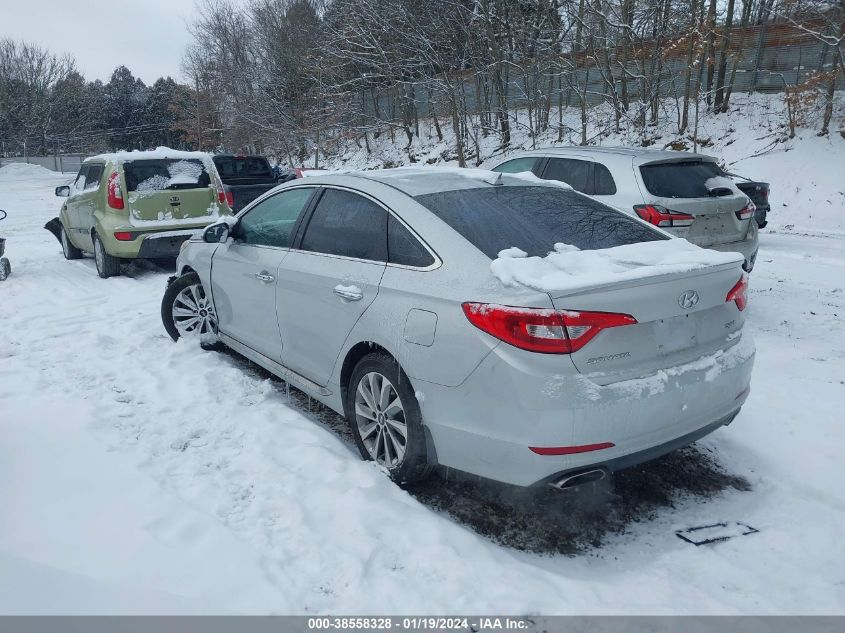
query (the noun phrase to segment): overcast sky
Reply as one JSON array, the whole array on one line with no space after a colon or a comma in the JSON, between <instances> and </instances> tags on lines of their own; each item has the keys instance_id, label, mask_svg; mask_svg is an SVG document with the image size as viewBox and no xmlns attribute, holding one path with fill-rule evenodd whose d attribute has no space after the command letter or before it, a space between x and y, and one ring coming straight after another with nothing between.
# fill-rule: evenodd
<instances>
[{"instance_id":1,"label":"overcast sky","mask_svg":"<svg viewBox=\"0 0 845 633\"><path fill-rule=\"evenodd\" d=\"M76 0L0 0L0 36L37 43L56 53L68 53L75 57L79 69L88 80L99 79L107 81L115 68L120 65L126 65L135 76L149 84L159 77L169 75L178 80L181 76L180 63L185 48L191 38L186 27L194 7L194 0L120 0L116 1Z\"/></svg>"}]
</instances>

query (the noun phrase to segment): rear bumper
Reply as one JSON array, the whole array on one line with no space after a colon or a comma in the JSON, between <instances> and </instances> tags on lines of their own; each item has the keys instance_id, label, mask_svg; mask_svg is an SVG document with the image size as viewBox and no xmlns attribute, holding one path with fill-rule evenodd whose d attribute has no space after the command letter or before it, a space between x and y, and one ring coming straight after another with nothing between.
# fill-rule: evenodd
<instances>
[{"instance_id":1,"label":"rear bumper","mask_svg":"<svg viewBox=\"0 0 845 633\"><path fill-rule=\"evenodd\" d=\"M739 413L739 407L735 411L685 435L673 439L661 444L639 451L604 461L592 463L587 467L591 470L602 470L608 472L612 472L635 466L658 458L678 449L688 446L700 439L722 427L730 424ZM557 481L566 476L575 474L584 471L586 467L580 467L564 470L554 474L538 482L537 485L548 484Z\"/></svg>"},{"instance_id":2,"label":"rear bumper","mask_svg":"<svg viewBox=\"0 0 845 633\"><path fill-rule=\"evenodd\" d=\"M714 250L724 252L737 252L743 255L744 259L743 268L746 272L751 272L754 266L758 252L759 240L758 241L756 221L749 230L749 232L753 231L753 237L742 241L723 244L716 244L706 247Z\"/></svg>"},{"instance_id":3,"label":"rear bumper","mask_svg":"<svg viewBox=\"0 0 845 633\"><path fill-rule=\"evenodd\" d=\"M595 467L614 470L646 461L688 444L733 420L747 397L754 357L754 343L746 333L733 348L678 367L668 368L652 376L600 386L575 370L568 358L552 355L538 355L501 345L488 356L461 386L451 388L414 380L415 391L422 393L421 409L440 464L499 481L521 486L543 485L554 477ZM593 450L563 454L539 454L529 448L598 447Z\"/></svg>"},{"instance_id":4,"label":"rear bumper","mask_svg":"<svg viewBox=\"0 0 845 633\"><path fill-rule=\"evenodd\" d=\"M137 257L153 259L158 258L174 258L178 255L183 242L200 233L200 231L171 231L164 233L147 235L142 238Z\"/></svg>"}]
</instances>

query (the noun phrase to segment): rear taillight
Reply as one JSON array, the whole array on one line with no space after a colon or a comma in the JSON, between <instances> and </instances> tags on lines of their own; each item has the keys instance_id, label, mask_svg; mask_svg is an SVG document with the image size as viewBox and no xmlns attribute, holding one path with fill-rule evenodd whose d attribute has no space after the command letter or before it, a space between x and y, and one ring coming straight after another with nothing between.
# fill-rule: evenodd
<instances>
[{"instance_id":1,"label":"rear taillight","mask_svg":"<svg viewBox=\"0 0 845 633\"><path fill-rule=\"evenodd\" d=\"M133 239L133 235L131 232L121 231L117 231L119 232L114 232L114 236L116 240L121 241L130 241Z\"/></svg>"},{"instance_id":2,"label":"rear taillight","mask_svg":"<svg viewBox=\"0 0 845 633\"><path fill-rule=\"evenodd\" d=\"M470 322L483 331L515 347L534 352L554 354L568 354L581 349L603 329L638 323L632 316L624 314L597 312L558 311L549 309L527 308L468 302L462 305L465 314Z\"/></svg>"},{"instance_id":3,"label":"rear taillight","mask_svg":"<svg viewBox=\"0 0 845 633\"><path fill-rule=\"evenodd\" d=\"M234 197L232 191L218 191L218 201L221 203L225 203L230 209L234 209Z\"/></svg>"},{"instance_id":4,"label":"rear taillight","mask_svg":"<svg viewBox=\"0 0 845 633\"><path fill-rule=\"evenodd\" d=\"M747 305L747 300L748 278L744 273L739 280L729 292L726 297L726 302L734 301L737 307L741 311L743 311Z\"/></svg>"},{"instance_id":5,"label":"rear taillight","mask_svg":"<svg viewBox=\"0 0 845 633\"><path fill-rule=\"evenodd\" d=\"M119 176L118 172L113 172L108 179L107 190L107 203L110 208L119 210L124 209L124 202L119 180Z\"/></svg>"},{"instance_id":6,"label":"rear taillight","mask_svg":"<svg viewBox=\"0 0 845 633\"><path fill-rule=\"evenodd\" d=\"M740 220L746 220L754 216L756 209L754 203L749 201L749 203L742 209L736 212L736 217Z\"/></svg>"},{"instance_id":7,"label":"rear taillight","mask_svg":"<svg viewBox=\"0 0 845 633\"><path fill-rule=\"evenodd\" d=\"M687 227L691 225L695 219L693 215L671 210L659 205L635 205L634 210L640 218L656 226L664 228L669 227Z\"/></svg>"}]
</instances>

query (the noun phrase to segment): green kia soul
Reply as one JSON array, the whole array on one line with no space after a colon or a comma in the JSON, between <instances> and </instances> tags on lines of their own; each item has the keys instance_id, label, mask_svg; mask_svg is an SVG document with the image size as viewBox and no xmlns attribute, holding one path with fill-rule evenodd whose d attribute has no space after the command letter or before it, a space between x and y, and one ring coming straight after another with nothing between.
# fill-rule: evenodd
<instances>
[{"instance_id":1,"label":"green kia soul","mask_svg":"<svg viewBox=\"0 0 845 633\"><path fill-rule=\"evenodd\" d=\"M161 148L151 151L140 151L98 155L85 159L73 184L55 188L55 195L68 198L63 205L57 222L53 222L66 259L79 259L83 251L94 254L98 275L103 278L120 274L120 260L139 258L175 258L183 242L220 218L231 213L223 185L209 154L198 152L185 152Z\"/></svg>"}]
</instances>

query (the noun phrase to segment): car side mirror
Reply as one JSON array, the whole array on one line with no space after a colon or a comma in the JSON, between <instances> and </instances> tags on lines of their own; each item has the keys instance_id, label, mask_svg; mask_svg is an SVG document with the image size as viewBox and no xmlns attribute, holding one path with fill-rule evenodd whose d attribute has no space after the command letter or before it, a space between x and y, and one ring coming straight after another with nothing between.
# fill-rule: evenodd
<instances>
[{"instance_id":1,"label":"car side mirror","mask_svg":"<svg viewBox=\"0 0 845 633\"><path fill-rule=\"evenodd\" d=\"M230 228L228 224L224 222L219 222L208 226L203 233L203 241L207 243L221 243L226 241L230 234Z\"/></svg>"},{"instance_id":2,"label":"car side mirror","mask_svg":"<svg viewBox=\"0 0 845 633\"><path fill-rule=\"evenodd\" d=\"M55 187L55 196L60 197L69 197L70 193L70 186L66 185Z\"/></svg>"}]
</instances>

